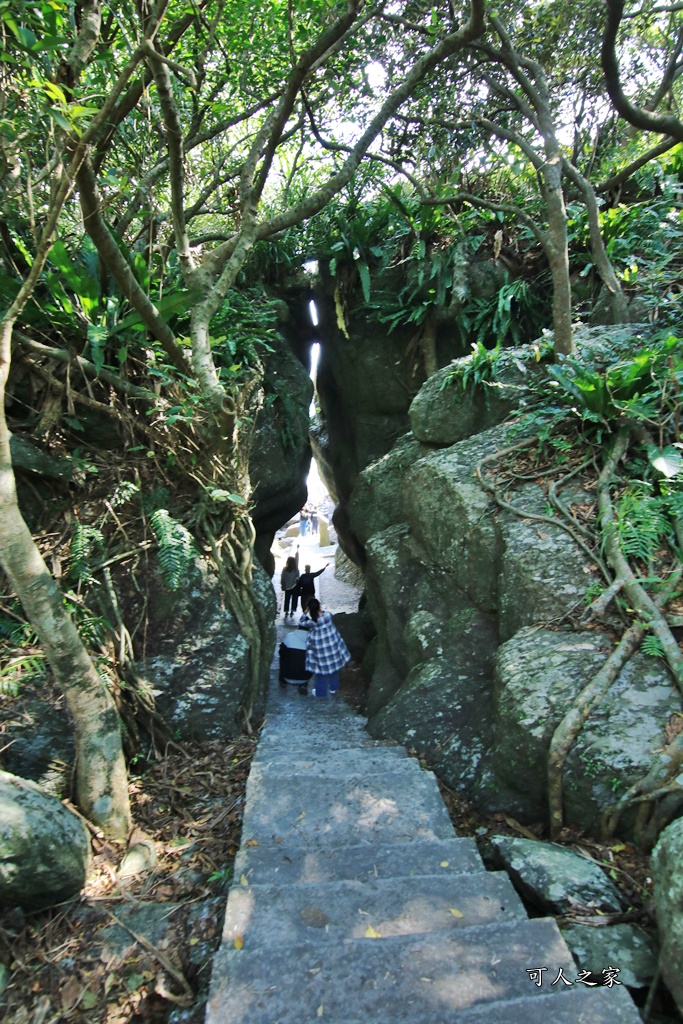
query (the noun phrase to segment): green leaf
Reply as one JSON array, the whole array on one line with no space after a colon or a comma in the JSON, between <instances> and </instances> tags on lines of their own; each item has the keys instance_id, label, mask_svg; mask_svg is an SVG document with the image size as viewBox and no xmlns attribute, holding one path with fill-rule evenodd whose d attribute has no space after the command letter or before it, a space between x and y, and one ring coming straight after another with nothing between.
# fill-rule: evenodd
<instances>
[{"instance_id":1,"label":"green leaf","mask_svg":"<svg viewBox=\"0 0 683 1024\"><path fill-rule=\"evenodd\" d=\"M179 315L187 311L197 300L201 294L197 288L188 290L180 290L163 297L155 306L158 313L166 323L173 315ZM110 331L111 336L127 329L143 330L145 326L138 312L132 312L121 321Z\"/></svg>"},{"instance_id":2,"label":"green leaf","mask_svg":"<svg viewBox=\"0 0 683 1024\"><path fill-rule=\"evenodd\" d=\"M104 325L88 324L87 334L90 344L92 361L96 368L98 375L104 366L104 350L108 335L107 329Z\"/></svg>"},{"instance_id":3,"label":"green leaf","mask_svg":"<svg viewBox=\"0 0 683 1024\"><path fill-rule=\"evenodd\" d=\"M660 453L659 449L653 447L648 449L652 466L669 479L673 478L680 472L683 465L683 458L677 448L672 446L667 446Z\"/></svg>"},{"instance_id":4,"label":"green leaf","mask_svg":"<svg viewBox=\"0 0 683 1024\"><path fill-rule=\"evenodd\" d=\"M364 260L359 260L357 263L358 270L361 282L364 298L366 303L369 303L370 299L370 291L371 287L370 280L370 274L368 266Z\"/></svg>"}]
</instances>

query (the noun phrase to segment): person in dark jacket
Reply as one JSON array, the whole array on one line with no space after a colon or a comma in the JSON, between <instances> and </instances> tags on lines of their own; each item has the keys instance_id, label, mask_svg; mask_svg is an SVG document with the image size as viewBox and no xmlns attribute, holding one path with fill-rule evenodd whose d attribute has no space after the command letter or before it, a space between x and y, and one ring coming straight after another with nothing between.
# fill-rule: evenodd
<instances>
[{"instance_id":1,"label":"person in dark jacket","mask_svg":"<svg viewBox=\"0 0 683 1024\"><path fill-rule=\"evenodd\" d=\"M315 588L314 579L322 574L327 567L327 563L322 569L313 573L309 564L304 567L304 572L299 578L299 591L302 607L305 611L306 606L311 599L315 598Z\"/></svg>"},{"instance_id":2,"label":"person in dark jacket","mask_svg":"<svg viewBox=\"0 0 683 1024\"><path fill-rule=\"evenodd\" d=\"M298 565L299 553L297 548L296 555L288 558L286 564L281 573L281 588L284 594L284 615L286 619L290 612L293 616L296 611L299 589L299 574Z\"/></svg>"},{"instance_id":3,"label":"person in dark jacket","mask_svg":"<svg viewBox=\"0 0 683 1024\"><path fill-rule=\"evenodd\" d=\"M305 631L295 630L284 636L279 648L279 681L281 686L285 687L289 683L298 685L300 693L307 694L307 685L313 673L305 668L307 652L307 635Z\"/></svg>"}]
</instances>

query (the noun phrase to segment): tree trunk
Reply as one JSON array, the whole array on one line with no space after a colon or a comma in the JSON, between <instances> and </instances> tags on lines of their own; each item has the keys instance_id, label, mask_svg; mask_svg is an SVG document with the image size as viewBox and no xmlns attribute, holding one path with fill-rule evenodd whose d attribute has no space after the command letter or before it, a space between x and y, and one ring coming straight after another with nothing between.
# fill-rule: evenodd
<instances>
[{"instance_id":1,"label":"tree trunk","mask_svg":"<svg viewBox=\"0 0 683 1024\"><path fill-rule=\"evenodd\" d=\"M43 559L19 510L9 445L10 438L4 411L4 397L10 362L12 321L5 319L0 337L0 562L30 621L37 633L59 688L64 693L73 722L76 754L76 799L84 815L112 838L125 838L131 824L126 771L121 740L120 724L113 700L87 654L77 630L63 604L62 597Z\"/></svg>"},{"instance_id":2,"label":"tree trunk","mask_svg":"<svg viewBox=\"0 0 683 1024\"><path fill-rule=\"evenodd\" d=\"M548 219L548 255L553 283L553 320L555 339L554 346L555 358L559 355L569 356L575 354L572 325L571 294L569 267L566 212L561 184L561 166L558 159L556 163L546 164L544 178Z\"/></svg>"},{"instance_id":3,"label":"tree trunk","mask_svg":"<svg viewBox=\"0 0 683 1024\"><path fill-rule=\"evenodd\" d=\"M424 365L425 373L427 378L431 377L438 369L438 365L436 348L437 334L437 318L435 314L430 314L426 318L419 335L419 343Z\"/></svg>"}]
</instances>

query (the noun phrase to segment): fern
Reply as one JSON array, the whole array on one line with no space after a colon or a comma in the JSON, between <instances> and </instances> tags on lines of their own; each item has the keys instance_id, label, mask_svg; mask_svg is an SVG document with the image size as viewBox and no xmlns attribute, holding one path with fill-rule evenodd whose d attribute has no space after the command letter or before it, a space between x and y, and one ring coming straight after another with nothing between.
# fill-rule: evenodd
<instances>
[{"instance_id":1,"label":"fern","mask_svg":"<svg viewBox=\"0 0 683 1024\"><path fill-rule=\"evenodd\" d=\"M623 493L617 508L618 535L620 544L625 555L646 562L652 558L662 541L672 530L662 499L653 496L651 487L643 482L636 482Z\"/></svg>"},{"instance_id":2,"label":"fern","mask_svg":"<svg viewBox=\"0 0 683 1024\"><path fill-rule=\"evenodd\" d=\"M70 547L70 565L69 572L72 578L79 582L90 582L93 578L91 572L91 558L95 549L101 550L105 541L100 530L89 525L83 524L77 522L74 531Z\"/></svg>"},{"instance_id":3,"label":"fern","mask_svg":"<svg viewBox=\"0 0 683 1024\"><path fill-rule=\"evenodd\" d=\"M46 671L45 660L43 654L34 654L32 655L22 656L11 659L8 663L0 672L0 695L7 696L14 696L18 694L20 680L24 682L34 681L38 682L43 680Z\"/></svg>"},{"instance_id":4,"label":"fern","mask_svg":"<svg viewBox=\"0 0 683 1024\"><path fill-rule=\"evenodd\" d=\"M184 526L173 518L166 509L158 509L150 516L150 523L155 535L158 545L158 559L163 576L171 590L177 590L181 582L190 570L194 558L197 553L192 536Z\"/></svg>"},{"instance_id":5,"label":"fern","mask_svg":"<svg viewBox=\"0 0 683 1024\"><path fill-rule=\"evenodd\" d=\"M109 502L114 509L119 507L139 493L140 489L139 485L130 481L124 481L117 485L112 494Z\"/></svg>"},{"instance_id":6,"label":"fern","mask_svg":"<svg viewBox=\"0 0 683 1024\"><path fill-rule=\"evenodd\" d=\"M658 637L650 633L644 639L641 646L642 653L654 657L662 657L666 654L664 648Z\"/></svg>"}]
</instances>

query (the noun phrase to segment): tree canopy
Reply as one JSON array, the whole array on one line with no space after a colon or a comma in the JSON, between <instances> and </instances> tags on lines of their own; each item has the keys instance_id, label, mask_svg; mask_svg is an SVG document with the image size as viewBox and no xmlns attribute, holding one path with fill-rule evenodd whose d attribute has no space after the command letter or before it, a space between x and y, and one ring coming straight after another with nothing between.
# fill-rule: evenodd
<instances>
[{"instance_id":1,"label":"tree canopy","mask_svg":"<svg viewBox=\"0 0 683 1024\"><path fill-rule=\"evenodd\" d=\"M344 263L357 276L363 298L386 323L419 323L428 373L435 369L433 339L438 324L459 317L467 340L517 340L524 318L539 330L547 309L519 273L494 308L462 314L458 284L459 247L488 245L494 254L549 275L556 354L572 354L572 274L593 275L607 291L615 318L628 319L628 298L639 289L652 316L673 323L678 319L681 240L681 85L683 26L678 5L559 2L499 5L494 12L483 0L455 3L271 0L255 7L240 0L67 3L63 0L6 0L0 3L0 171L2 176L0 248L0 561L38 634L86 735L108 720L112 744L118 728L95 671L17 507L4 402L13 360L53 395L61 410L50 424L44 416L31 420L37 431L60 423L78 436L80 408L117 418L144 449L170 452L195 496L194 531L214 554L241 627L259 652L259 614L248 594L253 543L248 453L260 372L259 346L273 339L274 308L254 286L276 266L300 267L307 258L325 258L334 275ZM115 832L128 827L120 763L94 773L84 762L81 798L85 812ZM421 269L398 296L370 294L371 269L409 252ZM104 702L88 724L78 709L96 693ZM157 516L160 533L176 527ZM90 383L74 388L74 374Z\"/></svg>"}]
</instances>

